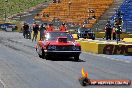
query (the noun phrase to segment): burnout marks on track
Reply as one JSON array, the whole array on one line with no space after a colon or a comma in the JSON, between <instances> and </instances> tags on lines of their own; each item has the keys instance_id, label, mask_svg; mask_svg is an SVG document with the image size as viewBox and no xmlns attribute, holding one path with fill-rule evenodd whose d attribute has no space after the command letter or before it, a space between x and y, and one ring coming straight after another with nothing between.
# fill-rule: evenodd
<instances>
[{"instance_id":1,"label":"burnout marks on track","mask_svg":"<svg viewBox=\"0 0 132 88\"><path fill-rule=\"evenodd\" d=\"M5 88L4 84L0 78L0 88Z\"/></svg>"}]
</instances>

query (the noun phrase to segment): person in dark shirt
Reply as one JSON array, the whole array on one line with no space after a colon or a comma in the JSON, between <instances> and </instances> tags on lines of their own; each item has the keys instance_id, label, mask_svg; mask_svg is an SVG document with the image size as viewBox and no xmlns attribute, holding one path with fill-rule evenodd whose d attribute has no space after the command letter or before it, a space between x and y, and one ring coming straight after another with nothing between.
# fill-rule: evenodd
<instances>
[{"instance_id":1,"label":"person in dark shirt","mask_svg":"<svg viewBox=\"0 0 132 88\"><path fill-rule=\"evenodd\" d=\"M62 32L67 31L67 26L66 28L65 23L62 23L62 24L59 29L61 30L59 31L64 31Z\"/></svg>"},{"instance_id":2,"label":"person in dark shirt","mask_svg":"<svg viewBox=\"0 0 132 88\"><path fill-rule=\"evenodd\" d=\"M52 23L51 23L47 26L46 31L54 31L55 28L54 27Z\"/></svg>"},{"instance_id":3,"label":"person in dark shirt","mask_svg":"<svg viewBox=\"0 0 132 88\"><path fill-rule=\"evenodd\" d=\"M108 21L105 27L106 40L110 39L111 40L112 29L110 21Z\"/></svg>"},{"instance_id":4,"label":"person in dark shirt","mask_svg":"<svg viewBox=\"0 0 132 88\"><path fill-rule=\"evenodd\" d=\"M33 34L32 43L35 37L35 41L36 41L39 29L39 25L38 24L34 24L33 27Z\"/></svg>"},{"instance_id":5,"label":"person in dark shirt","mask_svg":"<svg viewBox=\"0 0 132 88\"><path fill-rule=\"evenodd\" d=\"M23 28L23 34L24 38L27 38L28 34L29 26L27 23L24 23Z\"/></svg>"},{"instance_id":6,"label":"person in dark shirt","mask_svg":"<svg viewBox=\"0 0 132 88\"><path fill-rule=\"evenodd\" d=\"M44 31L46 31L46 26L47 24L44 25L43 23L40 28L40 40L42 40L44 35Z\"/></svg>"}]
</instances>

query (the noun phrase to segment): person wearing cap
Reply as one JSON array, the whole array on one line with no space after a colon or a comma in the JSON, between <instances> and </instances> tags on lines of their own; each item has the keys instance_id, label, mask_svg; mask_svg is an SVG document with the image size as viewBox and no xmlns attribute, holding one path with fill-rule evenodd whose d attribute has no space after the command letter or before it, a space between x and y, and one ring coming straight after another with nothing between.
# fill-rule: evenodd
<instances>
[{"instance_id":1,"label":"person wearing cap","mask_svg":"<svg viewBox=\"0 0 132 88\"><path fill-rule=\"evenodd\" d=\"M67 31L67 26L66 28L65 23L64 23L60 26L59 30L60 28L60 31Z\"/></svg>"},{"instance_id":2,"label":"person wearing cap","mask_svg":"<svg viewBox=\"0 0 132 88\"><path fill-rule=\"evenodd\" d=\"M53 24L49 24L47 27L46 31L53 31L54 29Z\"/></svg>"}]
</instances>

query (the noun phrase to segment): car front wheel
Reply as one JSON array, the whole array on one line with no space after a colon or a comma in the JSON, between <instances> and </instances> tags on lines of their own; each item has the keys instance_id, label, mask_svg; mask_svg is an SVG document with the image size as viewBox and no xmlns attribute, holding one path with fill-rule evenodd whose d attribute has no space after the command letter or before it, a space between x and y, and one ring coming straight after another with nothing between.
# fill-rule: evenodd
<instances>
[{"instance_id":1,"label":"car front wheel","mask_svg":"<svg viewBox=\"0 0 132 88\"><path fill-rule=\"evenodd\" d=\"M46 60L50 60L51 58L51 56L47 55L45 57Z\"/></svg>"},{"instance_id":2,"label":"car front wheel","mask_svg":"<svg viewBox=\"0 0 132 88\"><path fill-rule=\"evenodd\" d=\"M45 57L45 53L43 48L42 51L42 56L41 54L43 60Z\"/></svg>"},{"instance_id":3,"label":"car front wheel","mask_svg":"<svg viewBox=\"0 0 132 88\"><path fill-rule=\"evenodd\" d=\"M75 55L74 58L75 61L78 61L79 59L79 55Z\"/></svg>"}]
</instances>

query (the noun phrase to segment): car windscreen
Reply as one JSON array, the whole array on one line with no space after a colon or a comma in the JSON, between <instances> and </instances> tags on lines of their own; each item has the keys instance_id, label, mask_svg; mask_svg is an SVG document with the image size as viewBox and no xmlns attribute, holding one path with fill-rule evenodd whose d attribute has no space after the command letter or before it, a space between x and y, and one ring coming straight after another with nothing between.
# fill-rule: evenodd
<instances>
[{"instance_id":1,"label":"car windscreen","mask_svg":"<svg viewBox=\"0 0 132 88\"><path fill-rule=\"evenodd\" d=\"M64 32L49 32L51 33L47 33L45 37L46 37L46 40L57 40L58 37L67 37L67 41L73 41L73 36L71 34Z\"/></svg>"},{"instance_id":2,"label":"car windscreen","mask_svg":"<svg viewBox=\"0 0 132 88\"><path fill-rule=\"evenodd\" d=\"M89 31L91 30L87 28L79 28L78 31L82 32Z\"/></svg>"}]
</instances>

